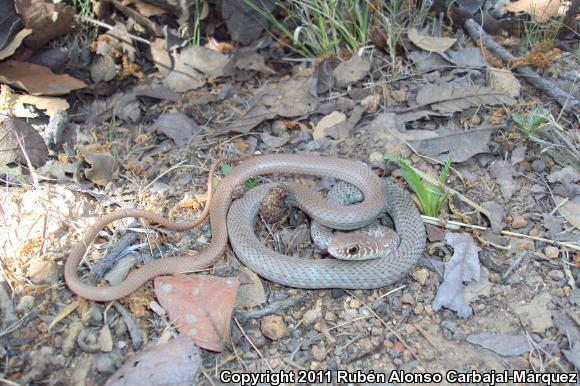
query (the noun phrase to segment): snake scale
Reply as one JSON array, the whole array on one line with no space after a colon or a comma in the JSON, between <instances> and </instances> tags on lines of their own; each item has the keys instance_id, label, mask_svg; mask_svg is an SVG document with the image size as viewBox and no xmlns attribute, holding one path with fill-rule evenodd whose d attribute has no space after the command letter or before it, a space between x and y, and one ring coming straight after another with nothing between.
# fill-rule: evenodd
<instances>
[{"instance_id":1,"label":"snake scale","mask_svg":"<svg viewBox=\"0 0 580 386\"><path fill-rule=\"evenodd\" d=\"M86 231L81 240L71 251L65 264L65 279L70 289L81 297L98 301L110 301L129 295L147 281L160 275L197 271L212 265L225 251L229 237L233 250L243 263L263 277L281 284L301 288L378 288L394 282L407 273L415 264L423 252L426 239L425 229L418 211L407 193L395 183L387 180L382 181L373 171L361 162L333 157L298 154L276 154L249 158L236 167L221 180L209 205L212 235L211 243L196 256L175 256L155 260L133 270L123 282L109 287L97 287L82 282L77 273L78 266L98 233L112 221L128 217L144 218L159 224L170 230L182 230L191 228L196 222L179 224L170 221L155 213L137 209L118 210L102 217ZM335 206L316 193L300 185L285 182L291 203L303 209L312 219L334 229L349 230L361 228L377 218L383 210L390 214L400 238L399 246L385 258L360 261L344 261L333 259L312 260L281 255L264 246L254 233L254 219L262 200L267 194L271 184L262 185L252 189L232 204L232 193L249 178L268 174L301 175L336 178L357 187L363 194L364 198L362 202L344 207Z\"/></svg>"}]
</instances>

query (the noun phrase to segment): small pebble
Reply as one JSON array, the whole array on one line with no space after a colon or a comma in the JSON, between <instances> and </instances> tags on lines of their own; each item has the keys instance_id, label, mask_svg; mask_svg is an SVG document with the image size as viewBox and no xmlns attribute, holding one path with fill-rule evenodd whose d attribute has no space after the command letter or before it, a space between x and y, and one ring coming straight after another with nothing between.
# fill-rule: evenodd
<instances>
[{"instance_id":1,"label":"small pebble","mask_svg":"<svg viewBox=\"0 0 580 386\"><path fill-rule=\"evenodd\" d=\"M519 229L525 227L528 223L528 221L522 216L518 214L513 214L512 217L512 228L517 229Z\"/></svg>"},{"instance_id":2,"label":"small pebble","mask_svg":"<svg viewBox=\"0 0 580 386\"><path fill-rule=\"evenodd\" d=\"M425 306L424 310L427 315L433 315L434 313L432 306L430 304L426 306Z\"/></svg>"},{"instance_id":3,"label":"small pebble","mask_svg":"<svg viewBox=\"0 0 580 386\"><path fill-rule=\"evenodd\" d=\"M112 373L115 369L114 361L111 355L100 355L96 357L95 362L95 366L98 372L103 373Z\"/></svg>"},{"instance_id":4,"label":"small pebble","mask_svg":"<svg viewBox=\"0 0 580 386\"><path fill-rule=\"evenodd\" d=\"M282 317L277 315L270 315L263 318L261 324L261 330L264 335L268 338L275 341L283 338L288 335L288 328Z\"/></svg>"},{"instance_id":5,"label":"small pebble","mask_svg":"<svg viewBox=\"0 0 580 386\"><path fill-rule=\"evenodd\" d=\"M412 272L412 277L418 282L422 285L425 285L426 282L429 277L429 271L425 268L418 268Z\"/></svg>"},{"instance_id":6,"label":"small pebble","mask_svg":"<svg viewBox=\"0 0 580 386\"><path fill-rule=\"evenodd\" d=\"M415 314L418 315L424 312L424 306L420 303L415 306L414 311Z\"/></svg>"},{"instance_id":7,"label":"small pebble","mask_svg":"<svg viewBox=\"0 0 580 386\"><path fill-rule=\"evenodd\" d=\"M533 171L538 172L536 173L541 173L545 170L546 166L545 162L543 160L539 159L535 160L534 160L531 165Z\"/></svg>"},{"instance_id":8,"label":"small pebble","mask_svg":"<svg viewBox=\"0 0 580 386\"><path fill-rule=\"evenodd\" d=\"M383 168L383 170L385 166L385 162L383 154L379 152L372 152L369 157L370 163L372 168Z\"/></svg>"},{"instance_id":9,"label":"small pebble","mask_svg":"<svg viewBox=\"0 0 580 386\"><path fill-rule=\"evenodd\" d=\"M553 259L558 258L559 254L559 249L553 246L547 246L544 250L544 254L549 258Z\"/></svg>"},{"instance_id":10,"label":"small pebble","mask_svg":"<svg viewBox=\"0 0 580 386\"><path fill-rule=\"evenodd\" d=\"M408 335L412 334L417 331L417 328L413 325L408 323L406 324L405 325L405 331Z\"/></svg>"},{"instance_id":11,"label":"small pebble","mask_svg":"<svg viewBox=\"0 0 580 386\"><path fill-rule=\"evenodd\" d=\"M281 120L277 120L273 122L271 129L273 135L278 136L283 135L281 134L287 133L288 129L288 128L285 122Z\"/></svg>"},{"instance_id":12,"label":"small pebble","mask_svg":"<svg viewBox=\"0 0 580 386\"><path fill-rule=\"evenodd\" d=\"M55 284L58 280L59 274L57 264L53 261L41 259L34 259L30 264L28 271L28 276L33 283L38 285L43 284Z\"/></svg>"},{"instance_id":13,"label":"small pebble","mask_svg":"<svg viewBox=\"0 0 580 386\"><path fill-rule=\"evenodd\" d=\"M20 300L17 306L16 307L16 311L20 313L24 313L29 311L33 308L35 299L33 296L29 295L24 295Z\"/></svg>"},{"instance_id":14,"label":"small pebble","mask_svg":"<svg viewBox=\"0 0 580 386\"><path fill-rule=\"evenodd\" d=\"M356 309L360 308L362 304L361 303L359 300L355 299L351 299L349 304L351 309Z\"/></svg>"},{"instance_id":15,"label":"small pebble","mask_svg":"<svg viewBox=\"0 0 580 386\"><path fill-rule=\"evenodd\" d=\"M530 192L534 194L538 194L543 193L545 192L545 188L542 185L538 184L533 184L530 189Z\"/></svg>"},{"instance_id":16,"label":"small pebble","mask_svg":"<svg viewBox=\"0 0 580 386\"><path fill-rule=\"evenodd\" d=\"M411 305L415 304L415 300L411 294L407 293L405 293L401 298L402 303Z\"/></svg>"},{"instance_id":17,"label":"small pebble","mask_svg":"<svg viewBox=\"0 0 580 386\"><path fill-rule=\"evenodd\" d=\"M162 308L160 304L153 300L149 302L149 308L153 311L159 316L165 316L166 314L166 310L163 308Z\"/></svg>"},{"instance_id":18,"label":"small pebble","mask_svg":"<svg viewBox=\"0 0 580 386\"><path fill-rule=\"evenodd\" d=\"M111 352L113 348L113 340L110 328L105 324L100 331L98 339L99 346L101 351L104 352Z\"/></svg>"},{"instance_id":19,"label":"small pebble","mask_svg":"<svg viewBox=\"0 0 580 386\"><path fill-rule=\"evenodd\" d=\"M337 318L335 313L331 312L332 311L327 311L325 315L325 320L330 321L336 321Z\"/></svg>"},{"instance_id":20,"label":"small pebble","mask_svg":"<svg viewBox=\"0 0 580 386\"><path fill-rule=\"evenodd\" d=\"M563 272L559 270L552 270L548 272L548 277L553 280L556 281L562 280L565 277Z\"/></svg>"},{"instance_id":21,"label":"small pebble","mask_svg":"<svg viewBox=\"0 0 580 386\"><path fill-rule=\"evenodd\" d=\"M311 355L314 360L319 361L324 361L326 358L326 350L323 343L322 345L316 345L312 347L311 351Z\"/></svg>"},{"instance_id":22,"label":"small pebble","mask_svg":"<svg viewBox=\"0 0 580 386\"><path fill-rule=\"evenodd\" d=\"M302 318L302 322L305 326L309 326L320 320L322 317L322 313L320 309L314 309L307 311Z\"/></svg>"}]
</instances>

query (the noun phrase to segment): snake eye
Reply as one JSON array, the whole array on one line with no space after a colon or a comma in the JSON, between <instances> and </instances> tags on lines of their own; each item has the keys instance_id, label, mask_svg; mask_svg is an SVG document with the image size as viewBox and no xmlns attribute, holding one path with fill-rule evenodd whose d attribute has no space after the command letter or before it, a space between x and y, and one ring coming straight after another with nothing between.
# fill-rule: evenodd
<instances>
[{"instance_id":1,"label":"snake eye","mask_svg":"<svg viewBox=\"0 0 580 386\"><path fill-rule=\"evenodd\" d=\"M357 246L351 246L353 247L349 247L347 251L349 253L347 254L353 255L358 254L359 250L359 247Z\"/></svg>"}]
</instances>

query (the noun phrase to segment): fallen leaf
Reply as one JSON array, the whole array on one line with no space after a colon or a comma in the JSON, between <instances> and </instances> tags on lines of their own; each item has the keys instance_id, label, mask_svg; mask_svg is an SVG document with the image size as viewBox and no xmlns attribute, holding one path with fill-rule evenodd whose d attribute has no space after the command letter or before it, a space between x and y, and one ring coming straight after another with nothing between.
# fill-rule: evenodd
<instances>
[{"instance_id":1,"label":"fallen leaf","mask_svg":"<svg viewBox=\"0 0 580 386\"><path fill-rule=\"evenodd\" d=\"M337 126L345 123L347 118L345 114L337 111L334 111L321 119L316 125L313 132L313 138L316 140L324 137L328 135L328 130Z\"/></svg>"},{"instance_id":2,"label":"fallen leaf","mask_svg":"<svg viewBox=\"0 0 580 386\"><path fill-rule=\"evenodd\" d=\"M369 73L371 66L370 61L358 55L353 55L350 59L339 64L335 69L333 74L336 81L336 86L343 87L347 85L361 80Z\"/></svg>"},{"instance_id":3,"label":"fallen leaf","mask_svg":"<svg viewBox=\"0 0 580 386\"><path fill-rule=\"evenodd\" d=\"M432 304L434 312L444 307L453 310L462 318L466 318L472 315L472 309L465 300L463 292L464 291L463 282L476 281L480 280L480 266L478 254L481 249L476 245L473 239L470 235L464 233L460 234L448 232L446 238L448 244L454 248L454 252L449 262L445 263L445 269L444 278L439 288L435 298Z\"/></svg>"},{"instance_id":4,"label":"fallen leaf","mask_svg":"<svg viewBox=\"0 0 580 386\"><path fill-rule=\"evenodd\" d=\"M4 165L15 161L27 166L29 160L33 167L41 167L49 157L48 148L40 134L28 123L12 118L0 122L0 165Z\"/></svg>"},{"instance_id":5,"label":"fallen leaf","mask_svg":"<svg viewBox=\"0 0 580 386\"><path fill-rule=\"evenodd\" d=\"M265 58L261 55L256 52L252 52L248 53L245 53L235 57L235 64L238 69L243 70L251 70L260 72L271 75L276 74L276 71L273 70L265 64Z\"/></svg>"},{"instance_id":6,"label":"fallen leaf","mask_svg":"<svg viewBox=\"0 0 580 386\"><path fill-rule=\"evenodd\" d=\"M146 3L140 0L127 0L122 3L128 5L134 5L138 12L142 15L149 18L149 17L162 15L167 12L162 8L152 4Z\"/></svg>"},{"instance_id":7,"label":"fallen leaf","mask_svg":"<svg viewBox=\"0 0 580 386\"><path fill-rule=\"evenodd\" d=\"M507 94L514 98L519 97L521 90L521 84L512 72L508 69L502 69L491 67L486 68L487 83L489 87L493 89L498 90Z\"/></svg>"},{"instance_id":8,"label":"fallen leaf","mask_svg":"<svg viewBox=\"0 0 580 386\"><path fill-rule=\"evenodd\" d=\"M573 166L568 166L560 170L553 172L547 176L548 181L552 183L560 182L561 183L574 183L580 180L580 174Z\"/></svg>"},{"instance_id":9,"label":"fallen leaf","mask_svg":"<svg viewBox=\"0 0 580 386\"><path fill-rule=\"evenodd\" d=\"M505 335L486 333L478 334L470 335L465 339L469 342L483 347L503 356L518 356L530 351L534 348L526 335Z\"/></svg>"},{"instance_id":10,"label":"fallen leaf","mask_svg":"<svg viewBox=\"0 0 580 386\"><path fill-rule=\"evenodd\" d=\"M33 95L63 95L69 93L70 91L80 89L86 87L85 83L66 74L55 74L47 67L29 63L12 60L7 60L0 63L0 81L18 88L24 89Z\"/></svg>"},{"instance_id":11,"label":"fallen leaf","mask_svg":"<svg viewBox=\"0 0 580 386\"><path fill-rule=\"evenodd\" d=\"M428 84L419 90L417 97L417 104L421 106L429 105L434 110L441 112L451 113L461 111L471 107L478 107L482 105L492 106L505 104L506 105L511 105L515 104L515 99L509 95L502 91L495 90L480 86L454 85L442 85Z\"/></svg>"},{"instance_id":12,"label":"fallen leaf","mask_svg":"<svg viewBox=\"0 0 580 386\"><path fill-rule=\"evenodd\" d=\"M246 267L241 266L239 277L241 284L239 292L236 301L236 307L249 308L255 307L263 304L267 301L266 295L262 281L258 275Z\"/></svg>"},{"instance_id":13,"label":"fallen leaf","mask_svg":"<svg viewBox=\"0 0 580 386\"><path fill-rule=\"evenodd\" d=\"M162 114L150 128L150 130L154 130L165 135L173 140L177 146L182 147L186 146L189 140L201 132L201 128L193 119L181 112L173 111L175 112L169 112Z\"/></svg>"},{"instance_id":14,"label":"fallen leaf","mask_svg":"<svg viewBox=\"0 0 580 386\"><path fill-rule=\"evenodd\" d=\"M194 275L177 277L169 276L161 276L154 279L155 292L160 304L165 308L171 321L182 334L190 335L200 347L213 351L219 352L223 351L229 338L230 319L239 286L238 278Z\"/></svg>"},{"instance_id":15,"label":"fallen leaf","mask_svg":"<svg viewBox=\"0 0 580 386\"><path fill-rule=\"evenodd\" d=\"M481 52L480 48L476 47L467 47L457 51L453 50L449 50L445 52L439 53L441 55L447 60L457 66L464 67L469 67L482 68L487 66L487 63Z\"/></svg>"},{"instance_id":16,"label":"fallen leaf","mask_svg":"<svg viewBox=\"0 0 580 386\"><path fill-rule=\"evenodd\" d=\"M503 220L505 215L505 210L503 205L501 205L494 201L488 201L481 204L480 206L489 211L490 214L489 218L492 230L494 233L498 234L502 231L505 224Z\"/></svg>"},{"instance_id":17,"label":"fallen leaf","mask_svg":"<svg viewBox=\"0 0 580 386\"><path fill-rule=\"evenodd\" d=\"M495 129L490 128L448 133L448 130L429 131L429 135L438 135L435 137L418 140L409 140L410 145L420 154L436 158L442 161L446 160L449 154L452 156L452 161L458 163L465 162L476 154L487 153L489 152L488 144Z\"/></svg>"},{"instance_id":18,"label":"fallen leaf","mask_svg":"<svg viewBox=\"0 0 580 386\"><path fill-rule=\"evenodd\" d=\"M48 327L48 331L66 317L74 311L75 311L78 306L79 306L80 302L78 300L70 303L63 307L54 318L51 322Z\"/></svg>"},{"instance_id":19,"label":"fallen leaf","mask_svg":"<svg viewBox=\"0 0 580 386\"><path fill-rule=\"evenodd\" d=\"M420 34L418 30L414 28L410 28L408 34L409 39L417 46L427 51L432 52L443 52L450 48L457 40L453 38L439 37L434 37Z\"/></svg>"},{"instance_id":20,"label":"fallen leaf","mask_svg":"<svg viewBox=\"0 0 580 386\"><path fill-rule=\"evenodd\" d=\"M104 34L109 38L108 43L113 46L115 46L120 49L123 54L126 55L130 63L135 63L136 50L133 44L133 40L130 36L126 25L121 22L116 21L112 29L110 29Z\"/></svg>"},{"instance_id":21,"label":"fallen leaf","mask_svg":"<svg viewBox=\"0 0 580 386\"><path fill-rule=\"evenodd\" d=\"M90 164L91 168L86 169L84 173L87 179L100 186L106 186L109 182L118 177L119 169L119 161L109 153L99 153L80 150L86 162Z\"/></svg>"},{"instance_id":22,"label":"fallen leaf","mask_svg":"<svg viewBox=\"0 0 580 386\"><path fill-rule=\"evenodd\" d=\"M32 33L32 29L23 29L18 32L10 42L10 43L3 48L0 52L0 60L4 60L4 59L13 55L15 51L19 48L23 40Z\"/></svg>"},{"instance_id":23,"label":"fallen leaf","mask_svg":"<svg viewBox=\"0 0 580 386\"><path fill-rule=\"evenodd\" d=\"M504 200L509 201L517 190L518 186L514 180L514 177L516 173L512 166L504 160L499 160L492 163L490 170L491 176L495 179L498 184L500 188L501 193Z\"/></svg>"},{"instance_id":24,"label":"fallen leaf","mask_svg":"<svg viewBox=\"0 0 580 386\"><path fill-rule=\"evenodd\" d=\"M576 194L576 196L566 202L562 205L565 199L563 197L555 196L556 204L561 215L571 224L577 229L580 230L580 196Z\"/></svg>"},{"instance_id":25,"label":"fallen leaf","mask_svg":"<svg viewBox=\"0 0 580 386\"><path fill-rule=\"evenodd\" d=\"M206 77L202 74L189 66L187 66L180 55L175 60L174 66L167 76L163 80L163 84L176 92L184 92L202 87L206 81Z\"/></svg>"},{"instance_id":26,"label":"fallen leaf","mask_svg":"<svg viewBox=\"0 0 580 386\"><path fill-rule=\"evenodd\" d=\"M573 364L576 369L576 370L580 371L580 343L578 342L573 342L573 345L571 350L562 350L566 358L569 362Z\"/></svg>"},{"instance_id":27,"label":"fallen leaf","mask_svg":"<svg viewBox=\"0 0 580 386\"><path fill-rule=\"evenodd\" d=\"M552 17L565 15L567 11L567 6L563 4L560 0L520 0L509 4L504 8L509 12L524 12L532 16L533 20L538 23L542 23L546 22Z\"/></svg>"},{"instance_id":28,"label":"fallen leaf","mask_svg":"<svg viewBox=\"0 0 580 386\"><path fill-rule=\"evenodd\" d=\"M230 62L231 58L228 56L214 50L199 46L191 46L180 52L179 59L188 67L190 67L203 74L214 77L224 76L226 72L226 67Z\"/></svg>"},{"instance_id":29,"label":"fallen leaf","mask_svg":"<svg viewBox=\"0 0 580 386\"><path fill-rule=\"evenodd\" d=\"M71 32L74 26L76 13L73 7L62 3L53 3L42 0L15 0L14 3L19 14L23 17L26 28L32 29L33 33L24 40L26 46L37 49L42 47L47 43L56 38Z\"/></svg>"},{"instance_id":30,"label":"fallen leaf","mask_svg":"<svg viewBox=\"0 0 580 386\"><path fill-rule=\"evenodd\" d=\"M24 109L24 105L34 105L38 109L44 111L49 116L53 116L56 112L68 110L70 106L66 99L62 98L42 96L24 95L13 94L10 102L13 103L15 112ZM37 113L32 116L28 115L27 117L36 117Z\"/></svg>"},{"instance_id":31,"label":"fallen leaf","mask_svg":"<svg viewBox=\"0 0 580 386\"><path fill-rule=\"evenodd\" d=\"M232 40L240 42L243 45L247 45L255 41L263 30L265 25L261 16L245 0L230 0L221 2L221 15L225 23ZM261 0L257 5L267 12L273 12L277 5L277 2L273 0Z\"/></svg>"},{"instance_id":32,"label":"fallen leaf","mask_svg":"<svg viewBox=\"0 0 580 386\"><path fill-rule=\"evenodd\" d=\"M197 374L202 363L201 354L193 339L186 335L180 335L169 342L152 347L127 360L106 382L105 386L121 386L144 385L158 386L179 385L194 385Z\"/></svg>"}]
</instances>

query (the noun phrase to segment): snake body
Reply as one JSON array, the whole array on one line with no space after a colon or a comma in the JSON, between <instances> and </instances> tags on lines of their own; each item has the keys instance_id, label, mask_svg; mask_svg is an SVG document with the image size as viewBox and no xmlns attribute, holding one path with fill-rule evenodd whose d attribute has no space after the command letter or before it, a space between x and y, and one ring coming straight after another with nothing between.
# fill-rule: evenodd
<instances>
[{"instance_id":1,"label":"snake body","mask_svg":"<svg viewBox=\"0 0 580 386\"><path fill-rule=\"evenodd\" d=\"M409 271L423 251L425 243L425 229L418 212L407 194L393 183L383 184L376 174L362 163L341 158L306 155L277 154L250 158L235 168L221 180L210 203L209 214L211 221L212 238L209 246L195 256L180 256L157 259L131 272L123 282L109 287L96 287L82 282L77 274L77 268L91 244L100 231L112 221L128 217L145 218L161 225L170 230L182 230L191 228L192 223L181 224L172 222L155 213L137 209L118 210L100 218L83 236L81 240L71 251L65 264L65 280L70 289L81 297L98 301L108 301L127 296L149 280L160 275L197 271L208 267L221 257L227 245L229 235L233 249L242 261L262 276L285 285L306 288L373 288L383 286L397 279ZM376 218L384 208L391 214L401 241L397 249L387 258L363 261L315 260L302 259L280 255L262 245L253 232L253 221L259 205L257 200L265 196L270 186L264 185L247 192L242 199L235 202L228 217L234 191L248 179L265 174L328 176L344 181L357 187L363 194L364 200L360 203L344 207L339 207L329 203L319 195L299 185L291 184L292 200L315 220L334 229L347 230L357 229L366 225Z\"/></svg>"},{"instance_id":2,"label":"snake body","mask_svg":"<svg viewBox=\"0 0 580 386\"><path fill-rule=\"evenodd\" d=\"M401 242L397 248L386 252L386 256L377 259L353 261L332 259L322 259L316 260L278 254L267 247L257 237L254 232L254 219L262 202L272 186L265 185L254 188L248 192L243 197L232 204L228 216L228 227L239 231L230 233L230 243L238 258L248 267L266 279L292 287L317 289L324 288L339 288L358 289L379 288L394 282L409 272L423 253L426 240L425 229L418 211L408 194L393 181L383 180L385 195L383 199L385 211L391 215ZM294 191L295 185L287 185L290 194L301 194ZM338 221L339 217L332 220Z\"/></svg>"}]
</instances>

